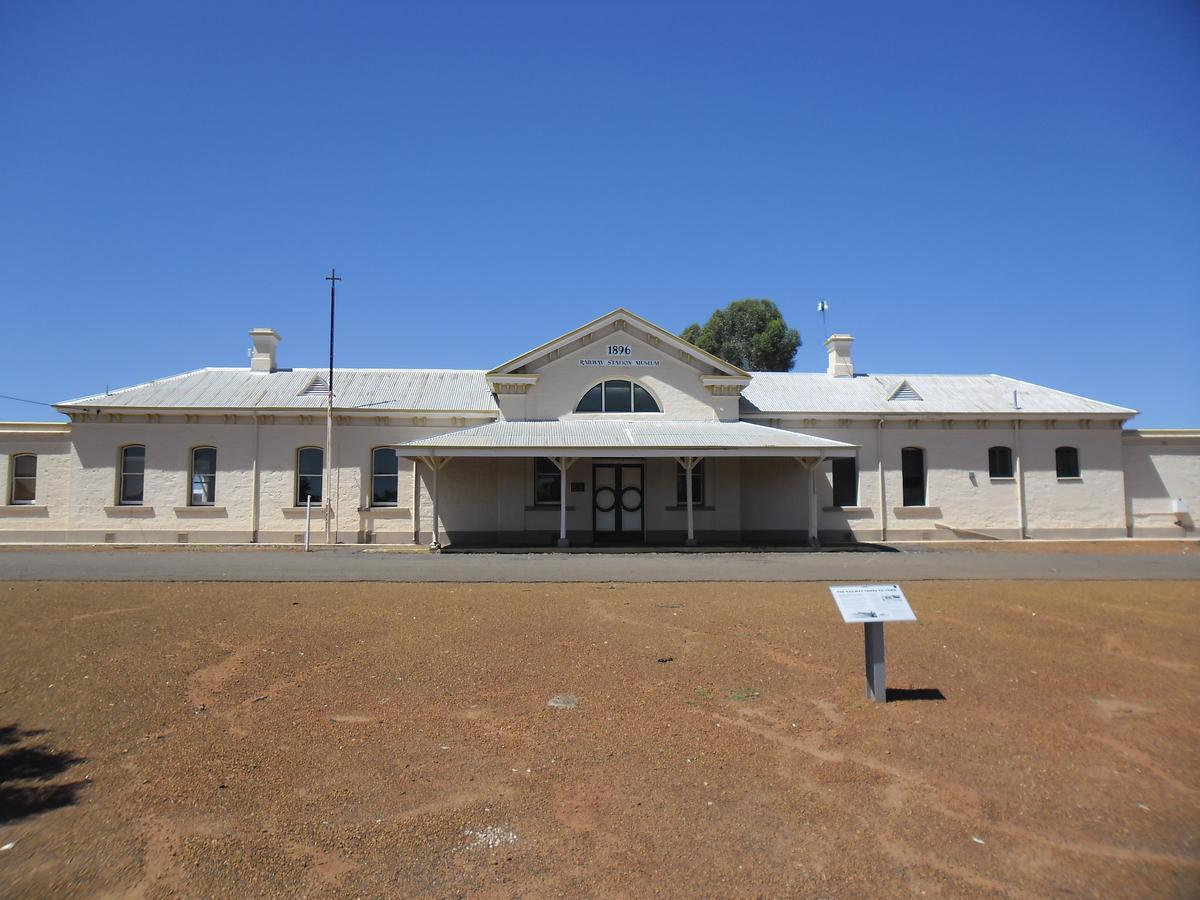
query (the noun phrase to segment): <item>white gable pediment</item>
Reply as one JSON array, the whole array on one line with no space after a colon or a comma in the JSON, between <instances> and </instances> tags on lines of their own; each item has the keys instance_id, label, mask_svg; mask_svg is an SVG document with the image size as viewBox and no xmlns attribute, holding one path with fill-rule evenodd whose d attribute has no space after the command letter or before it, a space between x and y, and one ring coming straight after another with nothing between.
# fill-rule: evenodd
<instances>
[{"instance_id":1,"label":"white gable pediment","mask_svg":"<svg viewBox=\"0 0 1200 900\"><path fill-rule=\"evenodd\" d=\"M623 378L640 383L657 398L664 414L692 419L709 417L728 418L749 378L749 374L624 309L618 309L507 362L486 373L489 384L497 396L521 394L527 399L518 407L503 403L522 418L556 418L572 414L584 391L606 379Z\"/></svg>"}]
</instances>

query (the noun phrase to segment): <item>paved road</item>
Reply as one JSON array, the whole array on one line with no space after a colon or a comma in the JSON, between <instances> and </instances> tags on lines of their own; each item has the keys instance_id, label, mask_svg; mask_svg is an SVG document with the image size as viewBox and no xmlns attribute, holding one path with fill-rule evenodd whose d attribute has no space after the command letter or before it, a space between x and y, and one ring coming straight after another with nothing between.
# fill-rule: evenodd
<instances>
[{"instance_id":1,"label":"paved road","mask_svg":"<svg viewBox=\"0 0 1200 900\"><path fill-rule=\"evenodd\" d=\"M897 552L761 553L619 553L591 554L513 553L428 554L383 552L362 548L339 548L308 553L286 551L98 550L35 549L0 552L0 581L234 581L553 582L828 581L1036 579L1064 580L1200 580L1200 554L1114 554L936 551Z\"/></svg>"}]
</instances>

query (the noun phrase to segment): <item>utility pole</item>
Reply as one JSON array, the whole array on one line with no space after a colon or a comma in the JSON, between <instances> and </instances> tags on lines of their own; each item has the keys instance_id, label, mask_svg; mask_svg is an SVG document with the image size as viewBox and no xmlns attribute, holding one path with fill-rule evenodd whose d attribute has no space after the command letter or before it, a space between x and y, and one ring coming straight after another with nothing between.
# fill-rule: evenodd
<instances>
[{"instance_id":1,"label":"utility pole","mask_svg":"<svg viewBox=\"0 0 1200 900\"><path fill-rule=\"evenodd\" d=\"M327 422L322 488L325 511L325 536L326 544L332 544L332 525L334 498L332 489L333 415L334 383L334 336L336 283L342 279L336 275L336 270L331 268L331 274L324 279L330 281L329 369L328 373Z\"/></svg>"}]
</instances>

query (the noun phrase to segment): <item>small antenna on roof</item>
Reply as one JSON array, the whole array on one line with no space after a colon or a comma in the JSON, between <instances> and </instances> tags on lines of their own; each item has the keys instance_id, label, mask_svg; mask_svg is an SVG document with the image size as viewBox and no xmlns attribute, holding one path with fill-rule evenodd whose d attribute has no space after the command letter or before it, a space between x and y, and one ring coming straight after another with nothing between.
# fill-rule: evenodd
<instances>
[{"instance_id":1,"label":"small antenna on roof","mask_svg":"<svg viewBox=\"0 0 1200 900\"><path fill-rule=\"evenodd\" d=\"M826 321L826 312L830 306L825 299L819 299L817 306L817 310L821 313L822 321L822 326L825 337L829 337Z\"/></svg>"}]
</instances>

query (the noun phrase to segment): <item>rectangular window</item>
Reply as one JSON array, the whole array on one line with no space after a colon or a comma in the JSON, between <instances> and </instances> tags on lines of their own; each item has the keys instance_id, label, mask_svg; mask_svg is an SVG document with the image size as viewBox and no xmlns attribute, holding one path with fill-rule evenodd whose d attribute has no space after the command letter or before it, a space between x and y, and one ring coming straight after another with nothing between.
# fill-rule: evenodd
<instances>
[{"instance_id":1,"label":"rectangular window","mask_svg":"<svg viewBox=\"0 0 1200 900\"><path fill-rule=\"evenodd\" d=\"M857 460L853 458L834 458L832 462L832 479L833 505L837 507L857 507Z\"/></svg>"},{"instance_id":2,"label":"rectangular window","mask_svg":"<svg viewBox=\"0 0 1200 900\"><path fill-rule=\"evenodd\" d=\"M535 460L534 485L534 502L539 505L546 504L560 505L560 499L562 473L550 458L539 458Z\"/></svg>"},{"instance_id":3,"label":"rectangular window","mask_svg":"<svg viewBox=\"0 0 1200 900\"><path fill-rule=\"evenodd\" d=\"M1081 474L1077 448L1068 446L1062 446L1055 449L1057 478L1080 478Z\"/></svg>"},{"instance_id":4,"label":"rectangular window","mask_svg":"<svg viewBox=\"0 0 1200 900\"><path fill-rule=\"evenodd\" d=\"M902 449L902 466L903 506L907 507L914 506L918 507L926 505L926 479L925 456L923 449L914 447L907 447Z\"/></svg>"},{"instance_id":5,"label":"rectangular window","mask_svg":"<svg viewBox=\"0 0 1200 900\"><path fill-rule=\"evenodd\" d=\"M32 454L22 454L12 457L11 464L11 482L9 496L9 503L15 505L26 505L34 503L36 496L36 456Z\"/></svg>"},{"instance_id":6,"label":"rectangular window","mask_svg":"<svg viewBox=\"0 0 1200 900\"><path fill-rule=\"evenodd\" d=\"M693 506L703 506L705 502L705 495L704 491L705 481L704 472L705 460L700 460L692 470L692 498ZM686 490L687 492L686 472L683 466L677 463L676 470L677 505L685 506L687 501Z\"/></svg>"},{"instance_id":7,"label":"rectangular window","mask_svg":"<svg viewBox=\"0 0 1200 900\"><path fill-rule=\"evenodd\" d=\"M394 507L398 505L398 454L393 448L377 448L372 453L372 488L371 507Z\"/></svg>"},{"instance_id":8,"label":"rectangular window","mask_svg":"<svg viewBox=\"0 0 1200 900\"><path fill-rule=\"evenodd\" d=\"M307 447L297 450L297 481L296 506L301 507L306 506L306 501L310 497L313 504L318 504L322 503L323 471L323 452L322 448Z\"/></svg>"},{"instance_id":9,"label":"rectangular window","mask_svg":"<svg viewBox=\"0 0 1200 900\"><path fill-rule=\"evenodd\" d=\"M142 505L144 493L145 446L129 446L122 449L121 454L120 480L118 501L119 505Z\"/></svg>"},{"instance_id":10,"label":"rectangular window","mask_svg":"<svg viewBox=\"0 0 1200 900\"><path fill-rule=\"evenodd\" d=\"M1006 446L994 446L989 449L989 478L1012 478L1014 473L1012 449Z\"/></svg>"},{"instance_id":11,"label":"rectangular window","mask_svg":"<svg viewBox=\"0 0 1200 900\"><path fill-rule=\"evenodd\" d=\"M191 484L190 506L213 506L215 502L216 464L217 451L214 447L194 448L192 455Z\"/></svg>"}]
</instances>

